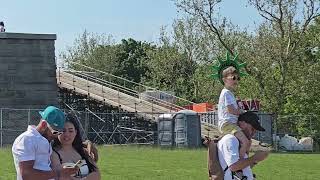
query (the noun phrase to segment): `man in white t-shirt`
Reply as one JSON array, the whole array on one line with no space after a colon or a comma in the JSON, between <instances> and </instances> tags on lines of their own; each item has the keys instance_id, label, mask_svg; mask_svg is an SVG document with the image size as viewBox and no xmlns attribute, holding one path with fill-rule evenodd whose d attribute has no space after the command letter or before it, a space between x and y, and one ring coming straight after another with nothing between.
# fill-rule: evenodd
<instances>
[{"instance_id":1,"label":"man in white t-shirt","mask_svg":"<svg viewBox=\"0 0 320 180\"><path fill-rule=\"evenodd\" d=\"M221 166L224 171L224 180L230 180L235 179L239 176L246 176L246 180L254 180L253 175L251 167L257 163L263 160L268 156L268 152L256 152L253 156L249 157L246 154L244 159L239 159L239 141L234 135L228 134L220 139L217 145L218 151L219 161ZM238 121L239 126L247 137L251 139L257 131L265 131L265 129L261 126L259 122L259 117L255 113L251 112L245 112L239 116ZM244 178L242 177L238 179Z\"/></svg>"},{"instance_id":2,"label":"man in white t-shirt","mask_svg":"<svg viewBox=\"0 0 320 180\"><path fill-rule=\"evenodd\" d=\"M28 126L27 130L16 138L13 144L12 148L12 152L15 166L17 174L17 180L39 180L58 179L61 177L70 177L70 175L74 174L79 170L76 168L64 168L60 170L53 171L50 166L51 163L50 158L52 151L50 141L58 137L62 132L63 126L64 128L65 117L64 113L59 109L53 106L48 106L44 111L40 111L41 119L37 126Z\"/></svg>"}]
</instances>

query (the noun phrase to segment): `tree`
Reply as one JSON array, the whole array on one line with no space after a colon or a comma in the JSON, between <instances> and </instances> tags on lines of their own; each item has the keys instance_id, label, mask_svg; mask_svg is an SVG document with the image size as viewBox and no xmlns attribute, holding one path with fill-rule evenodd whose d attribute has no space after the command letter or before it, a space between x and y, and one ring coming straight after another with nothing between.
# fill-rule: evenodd
<instances>
[{"instance_id":1,"label":"tree","mask_svg":"<svg viewBox=\"0 0 320 180\"><path fill-rule=\"evenodd\" d=\"M176 6L183 11L188 14L192 16L193 18L198 19L201 26L209 31L214 35L216 36L216 37L223 47L233 55L234 55L233 48L230 44L227 44L225 33L225 29L228 23L226 19L227 18L219 18L219 15L217 11L217 5L223 0L176 0Z\"/></svg>"},{"instance_id":2,"label":"tree","mask_svg":"<svg viewBox=\"0 0 320 180\"><path fill-rule=\"evenodd\" d=\"M171 91L175 92L177 96L187 99L192 99L192 92L193 86L190 77L192 77L196 68L196 64L194 61L190 61L187 56L185 52L180 52L177 46L170 44L169 39L163 31L160 38L160 45L156 48L148 51L148 57L151 59L148 63L148 67L150 71L148 73L149 78L147 82L148 85L158 88L162 90Z\"/></svg>"},{"instance_id":3,"label":"tree","mask_svg":"<svg viewBox=\"0 0 320 180\"><path fill-rule=\"evenodd\" d=\"M302 8L298 7L299 3L295 0L276 0L272 1L250 0L249 1L258 11L261 16L265 19L265 23L260 28L260 32L258 36L260 43L256 49L257 50L254 57L261 57L261 59L269 59L273 74L262 72L264 71L256 71L254 73L260 83L261 89L265 89L263 92L268 99L275 99L271 101L269 109L278 114L284 113L284 107L286 103L286 100L289 94L290 75L295 73L292 68L296 62L299 55L299 47L306 35L306 32L310 24L315 18L319 16L319 2L312 0L304 0L302 3ZM300 14L304 14L304 18L299 18ZM270 77L273 81L273 86L270 84ZM267 75L269 78L260 78ZM263 47L261 43L266 44Z\"/></svg>"},{"instance_id":4,"label":"tree","mask_svg":"<svg viewBox=\"0 0 320 180\"><path fill-rule=\"evenodd\" d=\"M320 71L319 73L320 66L320 53L316 51L314 53L312 50L320 46L320 18L317 18L315 23L311 24L307 30L305 39L301 42L299 58L294 67L295 71L290 78L296 81L291 81L289 85L290 89L289 90L290 94L287 98L287 103L285 104L285 108L286 114L300 115L295 127L294 127L298 132L301 136L312 135L320 145L320 95Z\"/></svg>"},{"instance_id":5,"label":"tree","mask_svg":"<svg viewBox=\"0 0 320 180\"><path fill-rule=\"evenodd\" d=\"M67 51L60 54L60 57L63 61L66 67L73 69L75 68L78 70L84 70L88 71L88 69L79 66L75 66L73 62L88 66L96 69L111 73L113 73L115 61L115 53L117 50L114 45L114 42L111 35L107 36L103 34L100 35L84 31L84 33L75 39L73 46L67 48Z\"/></svg>"},{"instance_id":6,"label":"tree","mask_svg":"<svg viewBox=\"0 0 320 180\"><path fill-rule=\"evenodd\" d=\"M100 35L92 33L85 31L82 35L77 38L74 43L74 46L68 48L67 52L61 54L60 56L67 65L68 67L72 69L88 71L89 70L95 69L125 78L134 82L139 83L146 78L146 76L148 69L146 65L148 58L146 54L147 50L154 48L150 43L143 42L134 40L129 38L128 40L123 39L120 44L115 44L110 36ZM104 77L103 74L99 74L100 79ZM88 66L93 69L85 68L84 66ZM81 64L82 66L75 64L76 63ZM132 87L133 83L129 86Z\"/></svg>"},{"instance_id":7,"label":"tree","mask_svg":"<svg viewBox=\"0 0 320 180\"><path fill-rule=\"evenodd\" d=\"M138 83L142 82L142 78L146 78L148 69L147 64L149 60L149 58L146 53L149 49L153 49L154 47L150 44L145 42L137 41L133 39L129 38L128 40L123 39L119 45L117 47L116 58L118 63L115 69L116 69L115 75L123 77L127 79L135 82Z\"/></svg>"},{"instance_id":8,"label":"tree","mask_svg":"<svg viewBox=\"0 0 320 180\"><path fill-rule=\"evenodd\" d=\"M247 72L254 77L254 82L245 81L252 85L259 87L260 95L266 106L264 106L265 110L279 114L284 113L284 107L288 93L289 74L293 72L290 68L291 64L294 60L296 55L299 54L298 47L305 35L306 30L313 19L319 16L319 2L311 0L304 0L302 4L303 6L304 18L296 18L300 13L301 8L297 8L297 1L293 0L276 0L272 1L250 0L249 3L253 5L265 20L264 24L261 24L255 37L250 37L244 32L242 33L226 29L230 26L225 18L219 18L217 11L217 6L222 0L176 0L177 6L186 13L194 18L199 19L202 25L206 26L209 31L214 35L223 47L233 55L236 49L240 54L240 59L245 59L248 63ZM240 41L244 42L239 47ZM237 39L239 37L243 38Z\"/></svg>"},{"instance_id":9,"label":"tree","mask_svg":"<svg viewBox=\"0 0 320 180\"><path fill-rule=\"evenodd\" d=\"M190 87L191 95L190 100L197 102L205 102L210 101L214 102L218 93L219 93L217 89L221 86L214 86L217 84L210 78L211 68L209 67L212 62L212 57L215 57L215 52L219 52L219 47L208 32L203 29L198 20L193 18L186 17L184 18L175 20L173 24L173 42L174 46L178 48L180 52L186 55L188 61L193 62L194 67L192 67L193 70L189 73L187 77L192 85Z\"/></svg>"}]
</instances>

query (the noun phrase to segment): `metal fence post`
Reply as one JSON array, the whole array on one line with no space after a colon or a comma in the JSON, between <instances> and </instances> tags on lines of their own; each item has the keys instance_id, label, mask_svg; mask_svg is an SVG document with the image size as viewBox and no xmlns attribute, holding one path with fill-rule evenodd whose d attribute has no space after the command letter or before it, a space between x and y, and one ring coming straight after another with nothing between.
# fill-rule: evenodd
<instances>
[{"instance_id":1,"label":"metal fence post","mask_svg":"<svg viewBox=\"0 0 320 180\"><path fill-rule=\"evenodd\" d=\"M30 111L32 110L28 109L28 120L27 125L30 125L31 113Z\"/></svg>"},{"instance_id":2,"label":"metal fence post","mask_svg":"<svg viewBox=\"0 0 320 180\"><path fill-rule=\"evenodd\" d=\"M60 76L61 78L60 70L61 72L61 67L59 67L58 70L58 79L59 83L61 83Z\"/></svg>"},{"instance_id":3,"label":"metal fence post","mask_svg":"<svg viewBox=\"0 0 320 180\"><path fill-rule=\"evenodd\" d=\"M310 133L311 135L313 131L312 130L312 120L311 122L312 115L310 115L309 118L309 125L310 129Z\"/></svg>"},{"instance_id":4,"label":"metal fence post","mask_svg":"<svg viewBox=\"0 0 320 180\"><path fill-rule=\"evenodd\" d=\"M278 152L278 148L277 135L277 117L279 117L275 114L273 115L274 121L274 127L275 141L275 151Z\"/></svg>"},{"instance_id":5,"label":"metal fence post","mask_svg":"<svg viewBox=\"0 0 320 180\"><path fill-rule=\"evenodd\" d=\"M2 113L2 109L1 107L0 114L0 125L1 133L0 137L1 145L1 149L3 146L3 118Z\"/></svg>"},{"instance_id":6,"label":"metal fence post","mask_svg":"<svg viewBox=\"0 0 320 180\"><path fill-rule=\"evenodd\" d=\"M89 139L89 124L90 122L89 113L86 109L85 111L85 131L87 139Z\"/></svg>"},{"instance_id":7,"label":"metal fence post","mask_svg":"<svg viewBox=\"0 0 320 180\"><path fill-rule=\"evenodd\" d=\"M85 136L88 140L88 134L89 120L89 115L87 111L85 111L85 130L84 134L85 132Z\"/></svg>"},{"instance_id":8,"label":"metal fence post","mask_svg":"<svg viewBox=\"0 0 320 180\"><path fill-rule=\"evenodd\" d=\"M313 138L315 138L314 133L313 135L312 124L312 119L313 115L310 115L309 117L309 121L310 125L309 123L310 127L310 134L313 141ZM312 140L312 148L311 150L313 153L314 149L314 144Z\"/></svg>"},{"instance_id":9,"label":"metal fence post","mask_svg":"<svg viewBox=\"0 0 320 180\"><path fill-rule=\"evenodd\" d=\"M121 109L120 106L121 108L120 101L120 96L119 87L117 87L117 96L118 108L118 112L122 111L121 110Z\"/></svg>"}]
</instances>

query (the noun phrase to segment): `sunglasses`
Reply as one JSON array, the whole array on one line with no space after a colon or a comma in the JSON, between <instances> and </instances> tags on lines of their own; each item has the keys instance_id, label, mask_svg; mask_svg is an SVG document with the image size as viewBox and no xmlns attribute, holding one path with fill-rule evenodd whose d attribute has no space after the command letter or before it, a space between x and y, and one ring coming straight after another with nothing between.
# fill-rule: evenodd
<instances>
[{"instance_id":1,"label":"sunglasses","mask_svg":"<svg viewBox=\"0 0 320 180\"><path fill-rule=\"evenodd\" d=\"M238 76L232 76L229 78L227 79L232 79L233 81L238 80L236 81L240 81L240 77Z\"/></svg>"},{"instance_id":2,"label":"sunglasses","mask_svg":"<svg viewBox=\"0 0 320 180\"><path fill-rule=\"evenodd\" d=\"M54 130L50 132L54 135L60 135L64 132Z\"/></svg>"},{"instance_id":3,"label":"sunglasses","mask_svg":"<svg viewBox=\"0 0 320 180\"><path fill-rule=\"evenodd\" d=\"M53 129L48 123L48 126L47 126L49 130L50 130L53 135L60 135L64 132Z\"/></svg>"}]
</instances>

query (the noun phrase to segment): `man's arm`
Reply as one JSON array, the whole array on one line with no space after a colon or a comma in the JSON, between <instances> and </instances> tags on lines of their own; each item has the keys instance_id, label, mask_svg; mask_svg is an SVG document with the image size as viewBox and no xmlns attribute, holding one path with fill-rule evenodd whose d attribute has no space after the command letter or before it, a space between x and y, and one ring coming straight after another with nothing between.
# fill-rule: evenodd
<instances>
[{"instance_id":1,"label":"man's arm","mask_svg":"<svg viewBox=\"0 0 320 180\"><path fill-rule=\"evenodd\" d=\"M226 163L231 171L237 171L246 168L246 167L254 165L254 164L263 160L268 156L268 152L264 152L260 151L261 152L256 152L253 156L248 158L242 159L239 158L239 142L236 137L233 137L229 136L221 142L221 141L218 143L223 143L221 147L222 147L223 157ZM221 167L224 168L226 167Z\"/></svg>"},{"instance_id":2,"label":"man's arm","mask_svg":"<svg viewBox=\"0 0 320 180\"><path fill-rule=\"evenodd\" d=\"M23 180L35 180L33 179L42 180L46 180L54 178L67 177L71 177L69 176L78 172L79 168L65 168L48 171L44 171L35 169L33 168L34 162L34 160L30 161L25 161L19 162L20 173L22 177Z\"/></svg>"},{"instance_id":3,"label":"man's arm","mask_svg":"<svg viewBox=\"0 0 320 180\"><path fill-rule=\"evenodd\" d=\"M50 165L53 170L59 169L63 167L62 166L60 162L60 160L58 154L54 151L53 151L50 158L51 159L51 163Z\"/></svg>"},{"instance_id":4,"label":"man's arm","mask_svg":"<svg viewBox=\"0 0 320 180\"><path fill-rule=\"evenodd\" d=\"M257 152L252 156L248 158L244 159L242 159L238 161L230 166L229 167L231 171L236 171L241 170L249 166L251 167L255 165L257 163L263 160L268 156L268 152L258 151L260 152Z\"/></svg>"},{"instance_id":5,"label":"man's arm","mask_svg":"<svg viewBox=\"0 0 320 180\"><path fill-rule=\"evenodd\" d=\"M34 180L35 178L38 180L46 180L54 178L59 176L58 175L57 172L53 171L45 171L37 170L33 168L34 162L34 160L30 161L27 161L19 162L19 166L21 175L23 180Z\"/></svg>"},{"instance_id":6,"label":"man's arm","mask_svg":"<svg viewBox=\"0 0 320 180\"><path fill-rule=\"evenodd\" d=\"M254 161L253 157L249 157L251 158L242 159L238 159L240 160L230 166L229 167L230 170L235 172L236 171L241 170L249 166L252 166L253 165L255 161Z\"/></svg>"}]
</instances>

